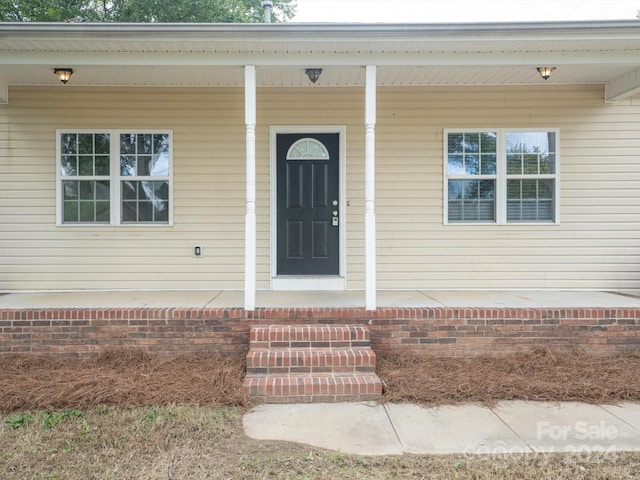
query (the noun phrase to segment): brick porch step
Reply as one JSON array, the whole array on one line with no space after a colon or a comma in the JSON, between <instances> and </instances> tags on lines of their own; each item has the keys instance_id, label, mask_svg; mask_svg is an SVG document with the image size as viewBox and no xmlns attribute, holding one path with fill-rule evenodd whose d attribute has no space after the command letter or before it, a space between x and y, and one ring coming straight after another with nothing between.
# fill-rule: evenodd
<instances>
[{"instance_id":1,"label":"brick porch step","mask_svg":"<svg viewBox=\"0 0 640 480\"><path fill-rule=\"evenodd\" d=\"M312 347L307 348L283 349L256 349L250 350L247 356L247 374L254 375L310 374L323 373L343 374L348 373L366 373L371 374L375 373L376 361L375 353L369 347L337 348Z\"/></svg>"},{"instance_id":2,"label":"brick porch step","mask_svg":"<svg viewBox=\"0 0 640 480\"><path fill-rule=\"evenodd\" d=\"M286 348L309 347L326 347L330 348L345 347L370 347L370 333L368 327L349 325L272 325L270 326L260 326L251 328L250 337L251 348Z\"/></svg>"},{"instance_id":3,"label":"brick porch step","mask_svg":"<svg viewBox=\"0 0 640 480\"><path fill-rule=\"evenodd\" d=\"M246 377L244 387L252 403L306 403L375 401L379 400L381 395L381 383L376 374L371 375L333 375L307 376L299 375Z\"/></svg>"},{"instance_id":4,"label":"brick porch step","mask_svg":"<svg viewBox=\"0 0 640 480\"><path fill-rule=\"evenodd\" d=\"M250 335L250 349L247 355L247 373L244 383L245 392L253 403L299 403L378 400L382 393L381 382L375 373L376 357L370 346L370 333L367 327L348 325L275 325L252 327Z\"/></svg>"}]
</instances>

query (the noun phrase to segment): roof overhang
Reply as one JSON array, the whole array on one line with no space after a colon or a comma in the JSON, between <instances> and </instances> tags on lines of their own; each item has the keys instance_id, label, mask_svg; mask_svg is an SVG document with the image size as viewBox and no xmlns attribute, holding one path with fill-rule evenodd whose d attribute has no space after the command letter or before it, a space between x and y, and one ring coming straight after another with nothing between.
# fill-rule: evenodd
<instances>
[{"instance_id":1,"label":"roof overhang","mask_svg":"<svg viewBox=\"0 0 640 480\"><path fill-rule=\"evenodd\" d=\"M8 99L8 85L59 85L52 71L57 67L70 67L75 70L70 84L83 86L244 86L243 65L256 65L258 86L310 86L303 70L310 67L323 67L323 73L316 86L359 86L365 83L364 65L378 65L377 83L382 86L425 85L514 85L557 84L600 84L605 86L605 101L616 101L640 92L640 21L462 24L161 24L67 23L0 23L0 101ZM540 66L557 67L555 74L546 83L535 70Z\"/></svg>"}]
</instances>

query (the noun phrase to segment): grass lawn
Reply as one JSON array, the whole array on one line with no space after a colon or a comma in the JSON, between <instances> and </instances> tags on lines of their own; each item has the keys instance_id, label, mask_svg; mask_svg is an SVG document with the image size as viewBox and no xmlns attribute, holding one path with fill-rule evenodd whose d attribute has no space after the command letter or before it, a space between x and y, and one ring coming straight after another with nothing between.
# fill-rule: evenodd
<instances>
[{"instance_id":1,"label":"grass lawn","mask_svg":"<svg viewBox=\"0 0 640 480\"><path fill-rule=\"evenodd\" d=\"M578 455L522 455L495 457L483 456L429 456L417 455L366 457L347 455L290 443L257 441L243 435L241 419L243 409L235 407L204 407L168 405L161 407L97 407L84 412L58 412L59 423L47 421L48 416L35 414L29 419L17 419L15 414L4 418L21 424L10 430L5 424L0 433L0 476L4 479L69 479L139 480L204 479L488 479L640 479L640 453L630 454L621 453L596 458Z\"/></svg>"}]
</instances>

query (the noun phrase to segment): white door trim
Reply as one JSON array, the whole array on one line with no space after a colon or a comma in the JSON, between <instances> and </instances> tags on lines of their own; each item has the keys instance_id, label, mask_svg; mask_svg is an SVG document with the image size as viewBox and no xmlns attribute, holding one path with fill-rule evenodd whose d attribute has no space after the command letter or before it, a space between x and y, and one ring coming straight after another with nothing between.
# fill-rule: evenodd
<instances>
[{"instance_id":1,"label":"white door trim","mask_svg":"<svg viewBox=\"0 0 640 480\"><path fill-rule=\"evenodd\" d=\"M346 290L346 228L347 224L346 203L346 126L308 125L297 125L293 126L270 126L270 274L272 290ZM339 238L339 276L277 276L277 154L276 150L277 146L276 138L277 134L294 134L297 133L335 133L339 134Z\"/></svg>"}]
</instances>

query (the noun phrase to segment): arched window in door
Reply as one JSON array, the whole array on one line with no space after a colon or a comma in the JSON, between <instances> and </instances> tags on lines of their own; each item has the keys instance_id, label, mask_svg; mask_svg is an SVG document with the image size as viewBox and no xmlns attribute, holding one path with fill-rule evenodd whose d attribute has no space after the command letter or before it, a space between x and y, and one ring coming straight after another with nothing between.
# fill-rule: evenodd
<instances>
[{"instance_id":1,"label":"arched window in door","mask_svg":"<svg viewBox=\"0 0 640 480\"><path fill-rule=\"evenodd\" d=\"M294 143L289 149L287 153L286 160L323 159L329 159L329 154L325 146L318 140L311 138L302 138Z\"/></svg>"}]
</instances>

